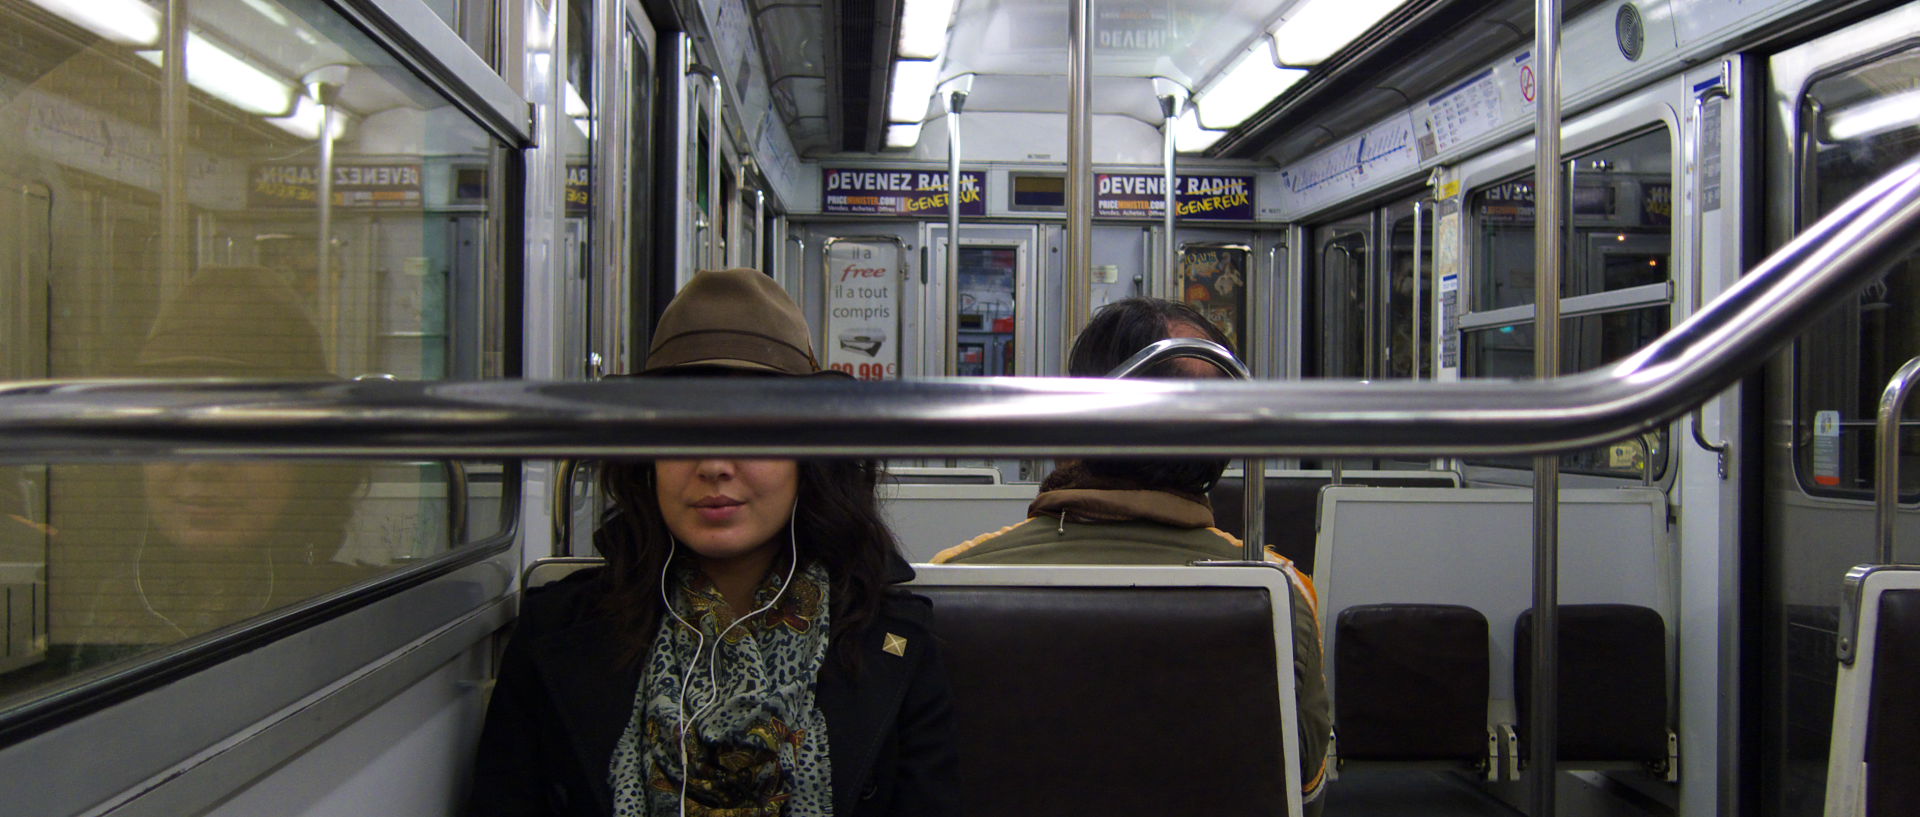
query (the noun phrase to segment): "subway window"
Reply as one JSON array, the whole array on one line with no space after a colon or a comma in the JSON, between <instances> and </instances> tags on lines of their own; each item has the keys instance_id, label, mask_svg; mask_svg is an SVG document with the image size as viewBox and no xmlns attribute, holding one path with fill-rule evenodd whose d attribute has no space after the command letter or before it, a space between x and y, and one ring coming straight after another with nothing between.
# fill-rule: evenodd
<instances>
[{"instance_id":1,"label":"subway window","mask_svg":"<svg viewBox=\"0 0 1920 817\"><path fill-rule=\"evenodd\" d=\"M1800 483L1810 493L1871 499L1876 469L1876 417L1883 390L1898 368L1920 351L1920 255L1908 255L1848 303L1827 315L1794 345L1794 462ZM1799 163L1798 224L1808 225L1831 212L1845 199L1920 152L1920 119L1913 116L1912 89L1920 70L1920 48L1909 48L1813 81L1800 101L1797 139ZM1901 494L1920 493L1920 467L1909 460L1920 455L1920 436L1909 420L1902 425Z\"/></svg>"},{"instance_id":2,"label":"subway window","mask_svg":"<svg viewBox=\"0 0 1920 817\"><path fill-rule=\"evenodd\" d=\"M139 0L81 3L35 0L0 5L0 29L17 47L0 67L0 223L0 357L8 379L217 377L309 381L470 379L503 376L508 345L503 309L506 146L318 0L253 0L239 4L192 4L182 40L168 43L162 8ZM503 463L201 461L0 466L0 593L8 612L0 665L0 712L183 643L240 629L262 615L361 584L504 530Z\"/></svg>"},{"instance_id":3,"label":"subway window","mask_svg":"<svg viewBox=\"0 0 1920 817\"><path fill-rule=\"evenodd\" d=\"M1670 132L1659 127L1575 156L1563 166L1566 177L1565 221L1559 231L1565 261L1561 278L1561 373L1571 373L1596 368L1629 355L1664 333L1671 324L1673 163ZM1529 378L1534 372L1534 188L1530 175L1476 189L1468 195L1473 253L1470 301L1473 309L1460 319L1464 377ZM1561 466L1568 472L1611 476L1656 478L1665 472L1669 448L1664 430L1648 437L1566 455ZM1528 467L1525 459L1501 458L1476 461L1484 464Z\"/></svg>"}]
</instances>

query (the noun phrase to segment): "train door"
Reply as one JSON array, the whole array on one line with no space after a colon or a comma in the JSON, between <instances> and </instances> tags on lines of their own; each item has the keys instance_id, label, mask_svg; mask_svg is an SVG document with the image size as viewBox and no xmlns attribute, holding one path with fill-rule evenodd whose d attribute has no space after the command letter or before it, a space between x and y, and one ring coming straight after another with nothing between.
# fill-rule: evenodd
<instances>
[{"instance_id":1,"label":"train door","mask_svg":"<svg viewBox=\"0 0 1920 817\"><path fill-rule=\"evenodd\" d=\"M1876 406L1893 373L1920 350L1920 256L1909 256L1796 341L1767 371L1762 505L1762 709L1761 814L1794 817L1821 813L1827 763L1842 577L1852 565L1879 561L1874 544L1873 495L1876 478ZM1844 200L1920 151L1920 119L1913 89L1920 84L1919 8L1910 5L1771 57L1768 67L1767 245L1777 248ZM1913 419L1901 422L1901 466L1895 562L1920 561L1913 504L1920 496L1920 475Z\"/></svg>"},{"instance_id":2,"label":"train door","mask_svg":"<svg viewBox=\"0 0 1920 817\"><path fill-rule=\"evenodd\" d=\"M1040 327L1059 325L1042 319L1046 299L1041 294L1035 264L1041 229L1032 225L968 225L961 229L957 275L947 275L947 225L930 223L922 226L927 254L927 284L921 301L926 317L921 337L924 374L966 377L1036 375L1042 371ZM990 465L998 469L1004 482L1037 481L1042 473L1035 462L1012 459L948 461L944 465Z\"/></svg>"},{"instance_id":3,"label":"train door","mask_svg":"<svg viewBox=\"0 0 1920 817\"><path fill-rule=\"evenodd\" d=\"M1239 357L1251 367L1263 363L1254 334L1254 308L1259 287L1255 237L1251 231L1210 228L1178 227L1176 234L1176 262L1168 288L1173 298L1194 307L1230 340Z\"/></svg>"},{"instance_id":4,"label":"train door","mask_svg":"<svg viewBox=\"0 0 1920 817\"><path fill-rule=\"evenodd\" d=\"M950 278L946 271L947 229L942 223L923 226L927 251L926 330L922 335L923 373L930 375L969 376L1013 376L1039 373L1038 339L1039 315L1034 259L1038 228L1026 225L984 225L963 227L960 241L958 274Z\"/></svg>"},{"instance_id":5,"label":"train door","mask_svg":"<svg viewBox=\"0 0 1920 817\"><path fill-rule=\"evenodd\" d=\"M1426 272L1432 268L1434 202L1424 191L1307 229L1306 333L1304 367L1309 377L1368 379L1431 378L1431 293ZM1386 464L1380 459L1345 461L1346 467L1379 468Z\"/></svg>"}]
</instances>

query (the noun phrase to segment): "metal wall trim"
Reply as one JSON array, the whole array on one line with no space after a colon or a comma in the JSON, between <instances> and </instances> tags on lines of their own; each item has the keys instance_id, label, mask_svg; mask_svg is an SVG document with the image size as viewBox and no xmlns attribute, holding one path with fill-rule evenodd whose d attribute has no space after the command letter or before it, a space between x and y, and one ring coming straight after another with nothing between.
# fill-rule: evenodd
<instances>
[{"instance_id":1,"label":"metal wall trim","mask_svg":"<svg viewBox=\"0 0 1920 817\"><path fill-rule=\"evenodd\" d=\"M327 0L335 9L365 30L381 45L400 58L422 78L515 148L527 146L532 140L530 105L452 29L420 0Z\"/></svg>"}]
</instances>

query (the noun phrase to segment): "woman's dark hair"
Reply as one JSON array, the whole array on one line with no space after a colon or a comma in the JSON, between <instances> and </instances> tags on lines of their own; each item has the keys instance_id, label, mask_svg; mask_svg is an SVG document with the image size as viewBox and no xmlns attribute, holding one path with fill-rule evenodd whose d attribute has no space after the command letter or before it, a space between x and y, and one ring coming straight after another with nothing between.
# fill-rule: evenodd
<instances>
[{"instance_id":1,"label":"woman's dark hair","mask_svg":"<svg viewBox=\"0 0 1920 817\"><path fill-rule=\"evenodd\" d=\"M888 584L889 557L896 552L896 541L881 517L875 493L879 470L876 461L837 460L800 460L794 528L800 562L820 561L829 575L831 633L841 660L857 669L857 639L838 637L857 630L875 617ZM605 608L625 642L622 652L627 662L643 661L656 633L664 609L659 586L663 565L674 545L660 510L653 486L652 461L612 461L603 465L600 482L615 506L595 534L595 547L607 559Z\"/></svg>"},{"instance_id":2,"label":"woman's dark hair","mask_svg":"<svg viewBox=\"0 0 1920 817\"><path fill-rule=\"evenodd\" d=\"M1076 339L1069 356L1068 375L1075 377L1102 377L1148 345L1171 337L1174 326L1187 325L1201 331L1207 339L1238 355L1231 341L1200 311L1184 303L1169 300L1135 297L1108 304L1097 312ZM1148 377L1181 377L1171 361L1160 365L1142 375Z\"/></svg>"},{"instance_id":3,"label":"woman's dark hair","mask_svg":"<svg viewBox=\"0 0 1920 817\"><path fill-rule=\"evenodd\" d=\"M1075 340L1069 358L1068 375L1078 377L1102 377L1147 346L1173 336L1174 327L1185 325L1200 331L1209 340L1238 355L1231 342L1203 313L1187 304L1170 300L1136 297L1115 302L1101 308ZM1227 464L1225 459L1090 458L1084 463L1089 475L1158 489L1198 495L1208 492ZM1139 376L1148 377L1183 377L1177 361L1165 361Z\"/></svg>"}]
</instances>

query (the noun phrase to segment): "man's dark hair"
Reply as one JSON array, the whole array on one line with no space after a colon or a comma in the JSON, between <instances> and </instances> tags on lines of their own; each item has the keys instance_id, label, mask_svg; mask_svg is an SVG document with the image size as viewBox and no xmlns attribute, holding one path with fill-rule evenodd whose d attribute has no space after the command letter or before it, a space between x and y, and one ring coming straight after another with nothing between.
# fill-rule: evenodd
<instances>
[{"instance_id":1,"label":"man's dark hair","mask_svg":"<svg viewBox=\"0 0 1920 817\"><path fill-rule=\"evenodd\" d=\"M1207 339L1238 355L1232 344L1222 332L1198 310L1184 303L1160 299L1134 297L1109 304L1101 308L1077 337L1070 353L1068 375L1076 377L1102 377L1151 343L1170 338L1175 325L1191 325L1205 334ZM1143 375L1149 377L1180 377L1173 362L1159 365Z\"/></svg>"},{"instance_id":2,"label":"man's dark hair","mask_svg":"<svg viewBox=\"0 0 1920 817\"><path fill-rule=\"evenodd\" d=\"M1231 352L1235 351L1230 341L1198 310L1181 302L1137 297L1115 302L1100 309L1076 339L1069 357L1068 375L1080 377L1102 377L1150 344L1172 337L1175 326L1188 325ZM1138 485L1142 488L1203 496L1223 472L1228 460L1117 458L1098 458L1085 461L1085 469L1094 477ZM1175 361L1167 361L1139 376L1154 377L1184 377Z\"/></svg>"}]
</instances>

